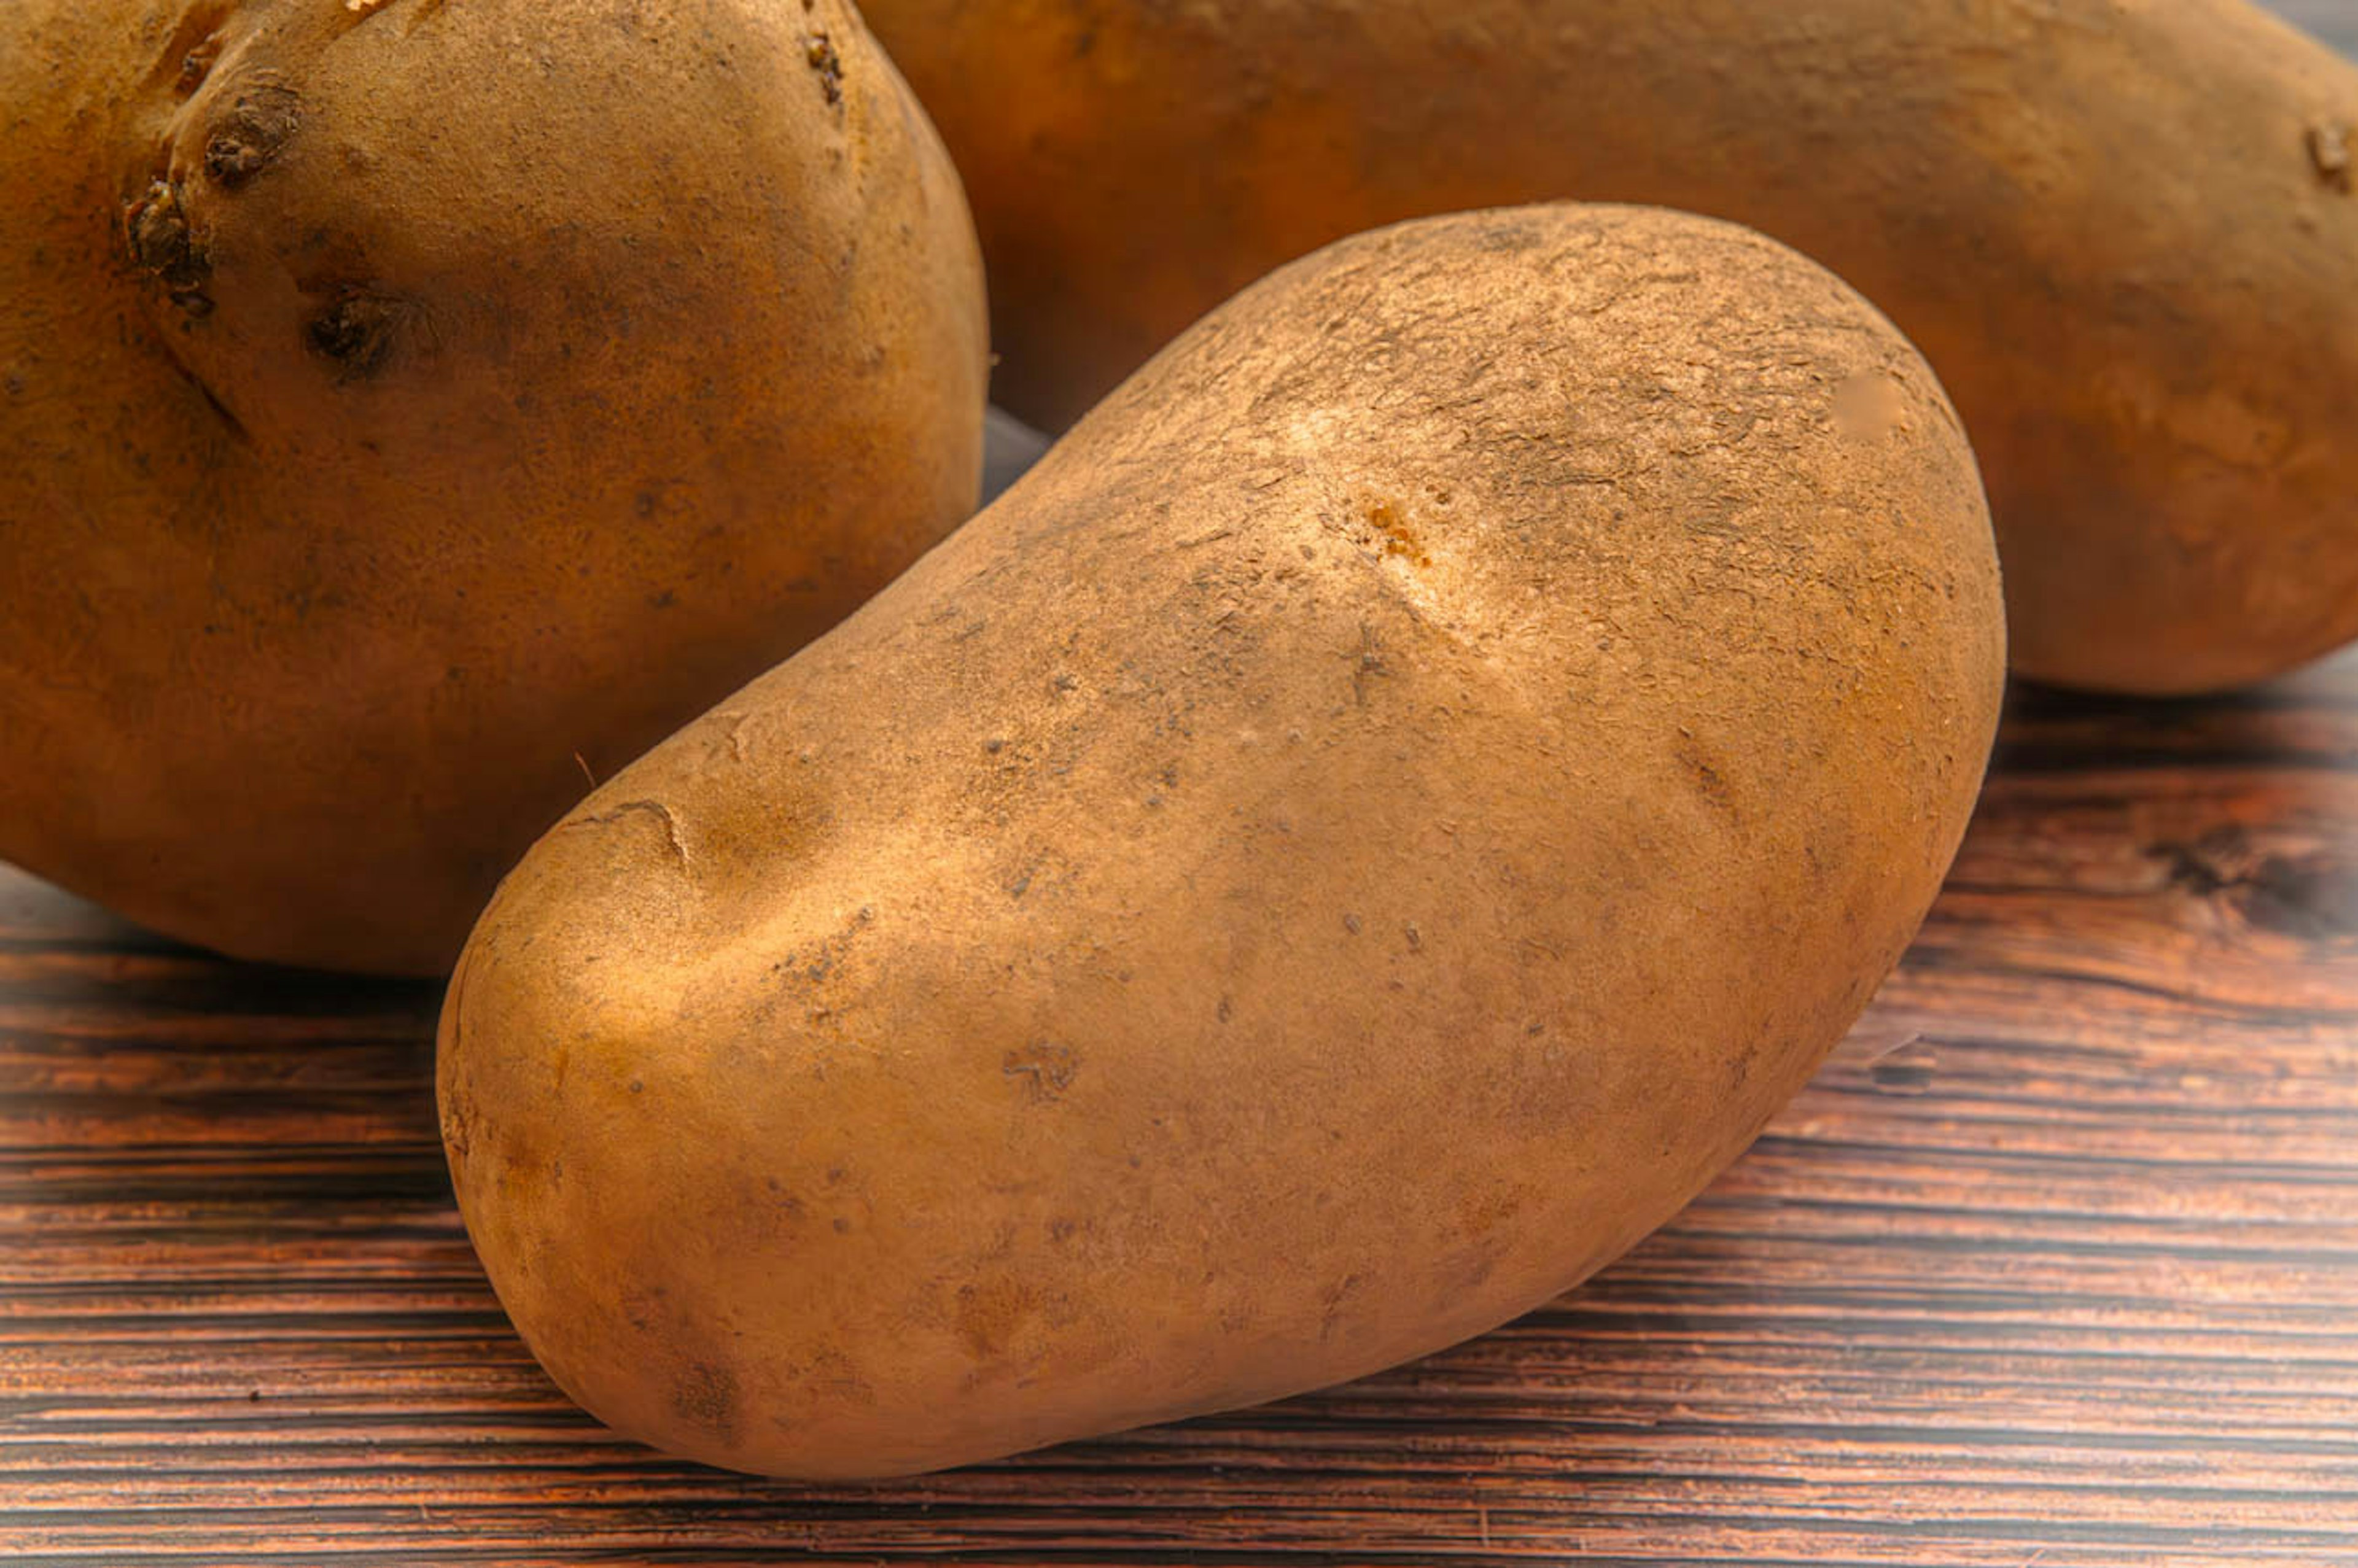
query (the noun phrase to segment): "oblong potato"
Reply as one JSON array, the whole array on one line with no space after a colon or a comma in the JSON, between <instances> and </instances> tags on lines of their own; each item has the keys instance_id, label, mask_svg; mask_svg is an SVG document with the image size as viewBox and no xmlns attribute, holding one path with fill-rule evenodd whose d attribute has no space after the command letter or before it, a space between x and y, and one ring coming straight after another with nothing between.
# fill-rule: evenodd
<instances>
[{"instance_id":1,"label":"oblong potato","mask_svg":"<svg viewBox=\"0 0 2358 1568\"><path fill-rule=\"evenodd\" d=\"M2358 68L2240 0L868 0L863 9L943 128L975 203L990 276L1001 401L1051 428L1076 415L1206 308L1280 263L1342 235L1422 213L1553 198L1657 203L1750 223L1827 264L1892 316L1921 348L1955 399L1984 467L2006 571L2017 668L2045 681L2154 694L2222 688L2280 672L2358 637Z\"/></svg>"},{"instance_id":2,"label":"oblong potato","mask_svg":"<svg viewBox=\"0 0 2358 1568\"><path fill-rule=\"evenodd\" d=\"M464 1216L503 1302L557 1381L622 1432L719 1465L813 1476L913 1472L1326 1384L1441 1346L1541 1303L1659 1226L1753 1137L1855 1018L1921 918L1960 838L1989 749L2003 677L2003 614L1987 516L1969 452L1932 375L1893 329L1831 275L1746 231L1659 211L1561 207L1433 219L1346 242L1262 283L1182 338L975 521L834 633L631 766L541 842L503 885L460 961L440 1033L442 1123Z\"/></svg>"},{"instance_id":3,"label":"oblong potato","mask_svg":"<svg viewBox=\"0 0 2358 1568\"><path fill-rule=\"evenodd\" d=\"M664 0L589 9L519 0L0 0L0 855L177 936L243 957L355 969L445 973L498 878L589 786L845 615L971 511L979 478L987 348L979 257L961 191L938 140L847 1Z\"/></svg>"}]
</instances>

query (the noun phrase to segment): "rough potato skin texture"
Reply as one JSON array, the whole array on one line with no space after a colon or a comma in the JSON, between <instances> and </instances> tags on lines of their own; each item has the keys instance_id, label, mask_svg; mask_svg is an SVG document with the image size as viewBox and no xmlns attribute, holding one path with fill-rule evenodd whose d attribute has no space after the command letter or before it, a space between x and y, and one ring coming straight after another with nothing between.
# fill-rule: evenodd
<instances>
[{"instance_id":1,"label":"rough potato skin texture","mask_svg":"<svg viewBox=\"0 0 2358 1568\"><path fill-rule=\"evenodd\" d=\"M986 351L979 255L955 172L894 71L841 0L392 0L356 8L341 0L7 0L0 5L0 854L166 932L243 957L355 969L444 973L499 877L590 785L840 619L970 511L978 485Z\"/></svg>"},{"instance_id":2,"label":"rough potato skin texture","mask_svg":"<svg viewBox=\"0 0 2358 1568\"><path fill-rule=\"evenodd\" d=\"M1072 417L1209 306L1278 264L1348 232L1423 213L1555 197L1649 202L1748 222L1828 265L1890 314L1925 352L1955 399L1983 464L2006 564L2017 670L2046 681L2151 694L2224 688L2285 671L2358 634L2358 67L2238 0L869 0L864 10L942 126L973 197L992 281L1001 400L1051 428Z\"/></svg>"},{"instance_id":3,"label":"rough potato skin texture","mask_svg":"<svg viewBox=\"0 0 2358 1568\"><path fill-rule=\"evenodd\" d=\"M2003 610L1983 495L1954 416L1920 358L1852 291L1790 252L1734 227L1652 211L1557 207L1434 219L1347 241L1262 283L1179 340L996 503L839 629L640 760L543 840L503 886L455 976L440 1033L442 1124L464 1216L503 1303L557 1380L621 1432L713 1464L813 1477L903 1474L1287 1394L1431 1352L1543 1303L1663 1222L1748 1141L1850 1024L1922 917L1961 836L1990 744L2003 677Z\"/></svg>"}]
</instances>

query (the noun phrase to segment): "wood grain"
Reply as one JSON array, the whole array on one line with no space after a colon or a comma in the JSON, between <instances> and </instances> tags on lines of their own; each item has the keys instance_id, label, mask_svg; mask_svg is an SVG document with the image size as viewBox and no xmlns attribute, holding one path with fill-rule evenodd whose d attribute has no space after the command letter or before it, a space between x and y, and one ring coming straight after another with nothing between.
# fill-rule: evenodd
<instances>
[{"instance_id":1,"label":"wood grain","mask_svg":"<svg viewBox=\"0 0 2358 1568\"><path fill-rule=\"evenodd\" d=\"M430 1109L431 989L238 969L145 937L16 874L0 879L0 1552L17 1563L751 1563L773 1562L1951 1564L1976 1568L2358 1563L2358 660L2233 703L2118 705L2018 692L1987 799L1943 902L1866 1025L1758 1148L1683 1218L1583 1292L1454 1353L1328 1394L903 1486L809 1488L745 1480L654 1457L609 1437L566 1404L505 1328L453 1214Z\"/></svg>"}]
</instances>

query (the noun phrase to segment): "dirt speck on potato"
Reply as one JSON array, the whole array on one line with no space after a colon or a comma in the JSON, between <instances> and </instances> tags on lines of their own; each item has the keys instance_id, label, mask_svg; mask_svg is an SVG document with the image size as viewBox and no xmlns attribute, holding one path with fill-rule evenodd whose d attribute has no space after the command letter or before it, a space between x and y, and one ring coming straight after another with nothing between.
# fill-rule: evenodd
<instances>
[{"instance_id":1,"label":"dirt speck on potato","mask_svg":"<svg viewBox=\"0 0 2358 1568\"><path fill-rule=\"evenodd\" d=\"M816 32L809 36L805 44L805 57L807 64L817 75L826 101L831 106L840 105L843 100L843 70L841 59L831 38L826 32Z\"/></svg>"},{"instance_id":2,"label":"dirt speck on potato","mask_svg":"<svg viewBox=\"0 0 2358 1568\"><path fill-rule=\"evenodd\" d=\"M207 172L222 187L234 190L267 167L296 134L301 120L300 96L286 86L264 83L241 92L207 140L202 159Z\"/></svg>"},{"instance_id":3,"label":"dirt speck on potato","mask_svg":"<svg viewBox=\"0 0 2358 1568\"><path fill-rule=\"evenodd\" d=\"M339 382L359 381L378 373L391 355L406 310L403 301L356 290L341 296L313 319L306 331L309 345L318 354L336 364Z\"/></svg>"},{"instance_id":4,"label":"dirt speck on potato","mask_svg":"<svg viewBox=\"0 0 2358 1568\"><path fill-rule=\"evenodd\" d=\"M2307 134L2307 144L2311 165L2319 178L2329 187L2346 194L2353 189L2353 131L2349 124L2338 122L2324 122L2310 126Z\"/></svg>"}]
</instances>

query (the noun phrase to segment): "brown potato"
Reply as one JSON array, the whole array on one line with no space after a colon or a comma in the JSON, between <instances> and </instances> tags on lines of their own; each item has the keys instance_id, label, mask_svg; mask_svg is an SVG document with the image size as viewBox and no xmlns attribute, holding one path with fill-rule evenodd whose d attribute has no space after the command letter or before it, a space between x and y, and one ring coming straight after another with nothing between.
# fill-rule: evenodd
<instances>
[{"instance_id":1,"label":"brown potato","mask_svg":"<svg viewBox=\"0 0 2358 1568\"><path fill-rule=\"evenodd\" d=\"M1833 266L1908 330L1953 394L1983 464L2006 566L2017 668L2043 680L2154 694L2233 687L2286 670L2358 635L2358 67L2238 0L868 0L864 10L942 126L975 202L991 280L1002 401L1050 427L1072 418L1203 310L1274 265L1346 233L1418 214L1555 197L1659 203L1748 222Z\"/></svg>"},{"instance_id":2,"label":"brown potato","mask_svg":"<svg viewBox=\"0 0 2358 1568\"><path fill-rule=\"evenodd\" d=\"M936 137L845 1L665 0L584 8L519 0L5 0L0 27L0 854L167 932L244 957L361 969L444 973L501 872L600 777L835 622L970 511L979 477L986 348L979 257L960 190Z\"/></svg>"},{"instance_id":3,"label":"brown potato","mask_svg":"<svg viewBox=\"0 0 2358 1568\"><path fill-rule=\"evenodd\" d=\"M1954 415L1914 350L1843 284L1782 247L1731 226L1659 211L1559 206L1430 220L1346 242L1260 284L1178 341L990 509L835 632L632 765L541 842L505 882L460 961L441 1028L442 1124L466 1220L503 1303L557 1380L620 1431L715 1464L811 1476L904 1473L1291 1393L1426 1353L1540 1304L1652 1230L1747 1144L1853 1021L1923 915L1960 838L1988 752L2003 679L2003 611L1985 503Z\"/></svg>"}]
</instances>

